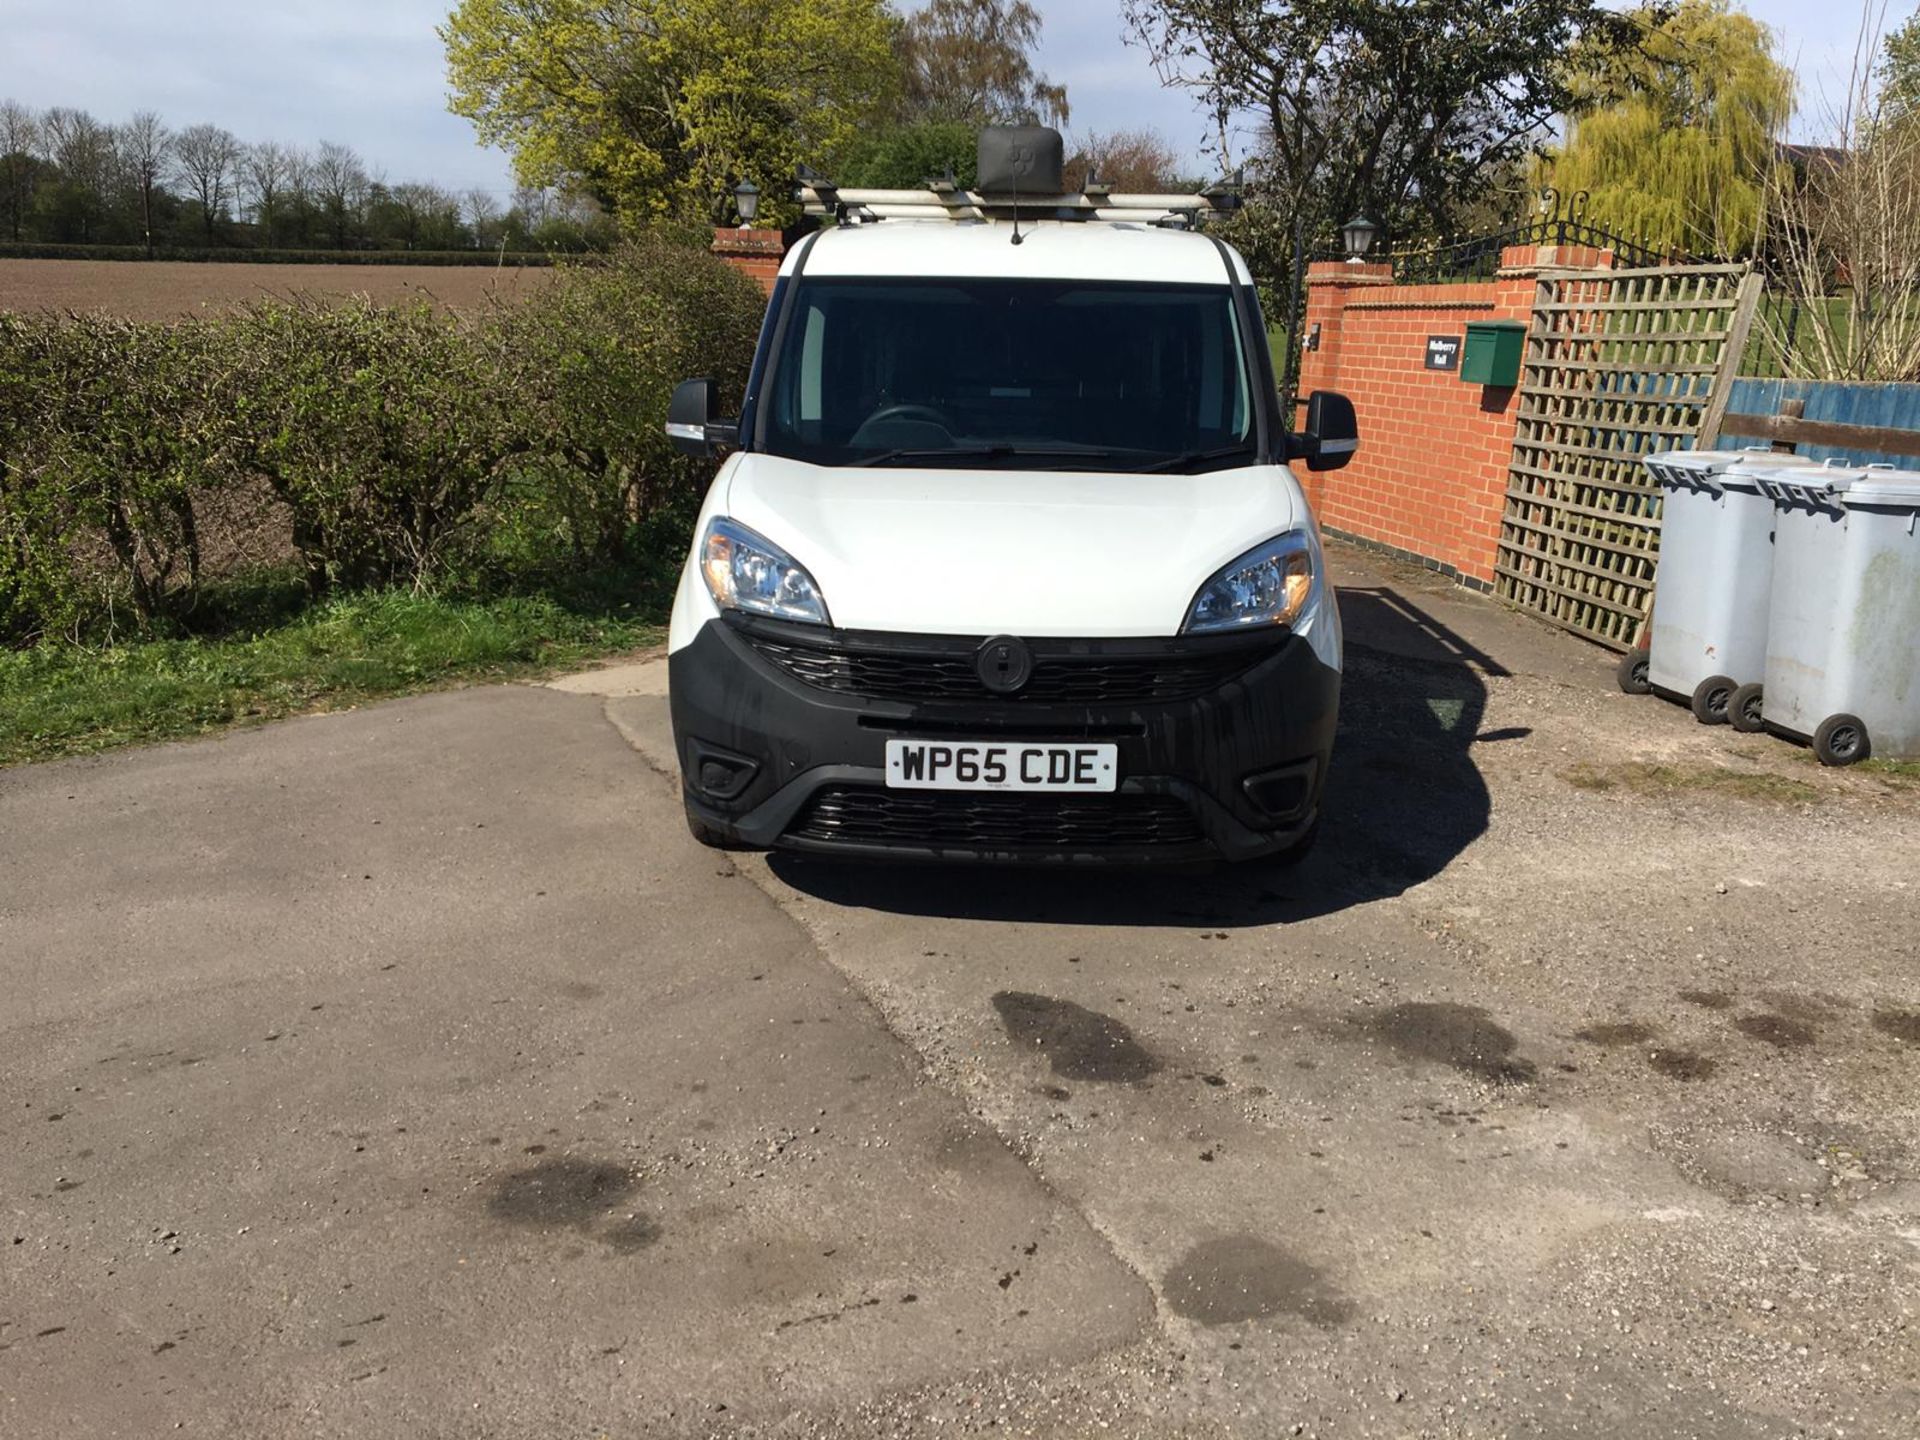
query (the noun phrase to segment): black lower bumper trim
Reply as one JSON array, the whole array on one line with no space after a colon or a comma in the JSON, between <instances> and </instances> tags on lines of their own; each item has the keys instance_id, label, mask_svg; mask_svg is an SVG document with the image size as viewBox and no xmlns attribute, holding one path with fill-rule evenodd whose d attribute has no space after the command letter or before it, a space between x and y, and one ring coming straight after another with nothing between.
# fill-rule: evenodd
<instances>
[{"instance_id":1,"label":"black lower bumper trim","mask_svg":"<svg viewBox=\"0 0 1920 1440\"><path fill-rule=\"evenodd\" d=\"M782 838L824 844L885 845L1007 853L1074 853L1089 850L1195 846L1205 840L1191 808L1172 795L1122 794L1096 796L888 790L882 787L827 786L816 791Z\"/></svg>"},{"instance_id":2,"label":"black lower bumper trim","mask_svg":"<svg viewBox=\"0 0 1920 1440\"><path fill-rule=\"evenodd\" d=\"M710 623L670 660L671 707L690 814L740 845L867 858L969 859L1021 863L1074 862L1173 864L1217 858L1244 859L1289 848L1312 829L1337 717L1339 676L1297 635L1269 646L1215 690L1175 700L1104 706L993 702L911 704L823 690L769 661L750 638L754 624L731 616ZM898 790L885 786L885 741L929 732L997 740L1021 736L1110 739L1117 745L1122 783L1113 795ZM750 759L759 767L737 794L703 788L704 758L716 753ZM1278 772L1301 778L1276 814ZM1144 642L1073 642L1122 648ZM924 649L926 637L903 637L904 642Z\"/></svg>"}]
</instances>

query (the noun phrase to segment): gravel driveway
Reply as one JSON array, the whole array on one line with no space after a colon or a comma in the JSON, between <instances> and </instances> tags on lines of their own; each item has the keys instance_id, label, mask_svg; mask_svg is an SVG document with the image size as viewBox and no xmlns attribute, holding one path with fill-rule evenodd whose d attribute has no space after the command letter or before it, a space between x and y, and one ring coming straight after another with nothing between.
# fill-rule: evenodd
<instances>
[{"instance_id":1,"label":"gravel driveway","mask_svg":"<svg viewBox=\"0 0 1920 1440\"><path fill-rule=\"evenodd\" d=\"M1700 728L1683 709L1614 692L1609 658L1412 571L1343 549L1351 664L1325 840L1305 867L1168 878L860 868L698 851L681 830L657 662L568 682L435 696L193 744L0 773L0 1094L0 1431L12 1435L900 1434L1761 1437L1914 1435L1920 1392L1920 783L1895 773L1825 772L1779 741Z\"/></svg>"}]
</instances>

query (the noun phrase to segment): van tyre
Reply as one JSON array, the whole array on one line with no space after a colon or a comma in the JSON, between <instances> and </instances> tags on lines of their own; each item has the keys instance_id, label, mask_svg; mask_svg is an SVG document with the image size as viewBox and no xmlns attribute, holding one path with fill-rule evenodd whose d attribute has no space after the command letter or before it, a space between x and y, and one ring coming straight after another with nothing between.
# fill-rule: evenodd
<instances>
[{"instance_id":1,"label":"van tyre","mask_svg":"<svg viewBox=\"0 0 1920 1440\"><path fill-rule=\"evenodd\" d=\"M1713 725L1729 723L1732 697L1739 687L1731 677L1716 675L1703 680L1693 692L1690 705L1693 715L1703 724Z\"/></svg>"},{"instance_id":2,"label":"van tyre","mask_svg":"<svg viewBox=\"0 0 1920 1440\"><path fill-rule=\"evenodd\" d=\"M1617 682L1622 692L1631 695L1645 695L1651 692L1649 673L1649 652L1643 648L1629 651L1622 656L1616 671Z\"/></svg>"},{"instance_id":3,"label":"van tyre","mask_svg":"<svg viewBox=\"0 0 1920 1440\"><path fill-rule=\"evenodd\" d=\"M1764 729L1763 712L1763 685L1756 682L1743 685L1734 691L1729 704L1729 722L1734 730L1743 733L1758 733Z\"/></svg>"},{"instance_id":4,"label":"van tyre","mask_svg":"<svg viewBox=\"0 0 1920 1440\"><path fill-rule=\"evenodd\" d=\"M1816 730L1813 739L1814 753L1822 764L1828 766L1848 766L1869 758L1871 753L1870 739L1864 724L1857 716L1840 714L1826 718Z\"/></svg>"}]
</instances>

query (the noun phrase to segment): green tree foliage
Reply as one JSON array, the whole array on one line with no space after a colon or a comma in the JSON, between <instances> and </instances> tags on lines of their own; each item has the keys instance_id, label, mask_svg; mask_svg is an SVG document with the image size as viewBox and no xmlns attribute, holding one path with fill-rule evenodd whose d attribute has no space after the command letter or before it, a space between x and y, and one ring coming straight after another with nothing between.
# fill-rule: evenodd
<instances>
[{"instance_id":1,"label":"green tree foliage","mask_svg":"<svg viewBox=\"0 0 1920 1440\"><path fill-rule=\"evenodd\" d=\"M901 101L902 117L910 123L951 123L977 128L995 124L1040 123L1064 125L1070 116L1066 89L1035 71L1031 53L1038 44L1042 21L1039 11L1024 0L930 0L898 28L896 48L903 77Z\"/></svg>"},{"instance_id":2,"label":"green tree foliage","mask_svg":"<svg viewBox=\"0 0 1920 1440\"><path fill-rule=\"evenodd\" d=\"M1886 36L1878 72L1881 104L1885 118L1892 123L1900 123L1920 113L1920 11Z\"/></svg>"},{"instance_id":3,"label":"green tree foliage","mask_svg":"<svg viewBox=\"0 0 1920 1440\"><path fill-rule=\"evenodd\" d=\"M1327 243L1340 223L1360 212L1382 225L1388 243L1453 232L1460 217L1550 138L1552 121L1572 98L1563 57L1578 40L1595 50L1632 41L1632 30L1596 0L1124 0L1123 11L1133 38L1150 52L1165 81L1190 89L1218 119L1223 149L1234 128L1251 127L1261 139L1250 179L1284 228L1299 214L1312 241Z\"/></svg>"},{"instance_id":4,"label":"green tree foliage","mask_svg":"<svg viewBox=\"0 0 1920 1440\"><path fill-rule=\"evenodd\" d=\"M877 127L852 144L841 173L832 177L839 183L852 188L919 188L927 179L942 177L950 167L959 186L970 189L977 179L978 127L962 122L926 122L917 124Z\"/></svg>"},{"instance_id":5,"label":"green tree foliage","mask_svg":"<svg viewBox=\"0 0 1920 1440\"><path fill-rule=\"evenodd\" d=\"M895 24L883 0L461 0L440 32L447 50L453 109L473 121L483 141L508 148L523 183L548 186L575 179L605 204L633 217L682 212L725 218L731 186L742 177L759 183L776 215L786 204L779 191L800 163L835 157L889 103L897 79L890 46Z\"/></svg>"},{"instance_id":6,"label":"green tree foliage","mask_svg":"<svg viewBox=\"0 0 1920 1440\"><path fill-rule=\"evenodd\" d=\"M1586 191L1589 215L1600 223L1669 250L1720 255L1747 253L1757 241L1776 140L1793 110L1793 74L1773 58L1771 32L1725 0L1684 0L1641 7L1626 16L1642 35L1636 47L1576 50L1570 71L1574 92L1567 143L1543 162L1541 176L1564 194Z\"/></svg>"}]
</instances>

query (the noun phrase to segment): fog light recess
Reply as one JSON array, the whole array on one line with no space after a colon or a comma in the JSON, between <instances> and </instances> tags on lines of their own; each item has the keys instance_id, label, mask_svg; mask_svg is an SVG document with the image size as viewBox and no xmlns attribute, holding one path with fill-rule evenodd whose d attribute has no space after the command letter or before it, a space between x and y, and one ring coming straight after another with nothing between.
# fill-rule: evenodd
<instances>
[{"instance_id":1,"label":"fog light recess","mask_svg":"<svg viewBox=\"0 0 1920 1440\"><path fill-rule=\"evenodd\" d=\"M1249 798L1276 823L1283 823L1301 818L1311 803L1318 766L1317 760L1309 759L1248 776L1243 782L1243 789Z\"/></svg>"},{"instance_id":2,"label":"fog light recess","mask_svg":"<svg viewBox=\"0 0 1920 1440\"><path fill-rule=\"evenodd\" d=\"M696 741L690 743L686 772L692 788L708 799L724 801L736 798L750 785L759 769L758 763L750 758L714 748Z\"/></svg>"}]
</instances>

